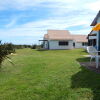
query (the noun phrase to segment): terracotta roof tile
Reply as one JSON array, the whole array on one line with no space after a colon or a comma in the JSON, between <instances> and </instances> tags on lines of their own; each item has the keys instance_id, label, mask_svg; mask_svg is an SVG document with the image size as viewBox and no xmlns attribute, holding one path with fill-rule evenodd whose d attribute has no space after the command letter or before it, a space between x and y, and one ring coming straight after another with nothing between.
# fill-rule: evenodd
<instances>
[{"instance_id":1,"label":"terracotta roof tile","mask_svg":"<svg viewBox=\"0 0 100 100\"><path fill-rule=\"evenodd\" d=\"M47 34L44 35L44 39L55 40L74 40L78 42L87 42L87 35L71 35L71 33L67 30L49 30L48 29Z\"/></svg>"},{"instance_id":2,"label":"terracotta roof tile","mask_svg":"<svg viewBox=\"0 0 100 100\"><path fill-rule=\"evenodd\" d=\"M71 36L69 31L65 30L48 30L48 33L44 35L45 40L46 39L55 40L73 40L73 38ZM48 35L48 36L47 37L47 35Z\"/></svg>"},{"instance_id":3,"label":"terracotta roof tile","mask_svg":"<svg viewBox=\"0 0 100 100\"><path fill-rule=\"evenodd\" d=\"M44 37L44 39L48 39L48 34L45 34Z\"/></svg>"},{"instance_id":4,"label":"terracotta roof tile","mask_svg":"<svg viewBox=\"0 0 100 100\"><path fill-rule=\"evenodd\" d=\"M71 35L73 36L73 40L75 40L77 42L88 42L87 37L87 35Z\"/></svg>"}]
</instances>

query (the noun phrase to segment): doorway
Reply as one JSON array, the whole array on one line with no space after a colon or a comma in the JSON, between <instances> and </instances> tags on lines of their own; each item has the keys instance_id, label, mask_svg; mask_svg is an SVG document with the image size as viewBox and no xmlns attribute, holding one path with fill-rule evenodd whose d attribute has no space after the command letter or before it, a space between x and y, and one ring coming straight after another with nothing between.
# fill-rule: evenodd
<instances>
[{"instance_id":1,"label":"doorway","mask_svg":"<svg viewBox=\"0 0 100 100\"><path fill-rule=\"evenodd\" d=\"M73 46L75 49L75 43L74 41Z\"/></svg>"}]
</instances>

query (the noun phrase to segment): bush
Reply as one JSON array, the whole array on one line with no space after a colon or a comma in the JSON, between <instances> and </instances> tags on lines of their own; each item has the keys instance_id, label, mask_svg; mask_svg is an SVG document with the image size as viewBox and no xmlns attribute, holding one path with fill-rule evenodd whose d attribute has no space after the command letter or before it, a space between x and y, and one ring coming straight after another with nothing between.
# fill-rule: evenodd
<instances>
[{"instance_id":1,"label":"bush","mask_svg":"<svg viewBox=\"0 0 100 100\"><path fill-rule=\"evenodd\" d=\"M9 59L10 63L11 62L9 57L7 55L11 53L15 52L15 50L12 44L10 43L6 43L2 44L0 40L0 69L2 64L2 63L5 59Z\"/></svg>"},{"instance_id":2,"label":"bush","mask_svg":"<svg viewBox=\"0 0 100 100\"><path fill-rule=\"evenodd\" d=\"M6 43L4 44L5 46L6 51L7 49L8 54L13 53L15 53L15 48L13 44L11 43Z\"/></svg>"},{"instance_id":3,"label":"bush","mask_svg":"<svg viewBox=\"0 0 100 100\"><path fill-rule=\"evenodd\" d=\"M31 48L31 45L14 45L15 49L20 49L27 48Z\"/></svg>"},{"instance_id":4,"label":"bush","mask_svg":"<svg viewBox=\"0 0 100 100\"><path fill-rule=\"evenodd\" d=\"M32 44L31 49L36 49L37 47L37 45L33 45Z\"/></svg>"}]
</instances>

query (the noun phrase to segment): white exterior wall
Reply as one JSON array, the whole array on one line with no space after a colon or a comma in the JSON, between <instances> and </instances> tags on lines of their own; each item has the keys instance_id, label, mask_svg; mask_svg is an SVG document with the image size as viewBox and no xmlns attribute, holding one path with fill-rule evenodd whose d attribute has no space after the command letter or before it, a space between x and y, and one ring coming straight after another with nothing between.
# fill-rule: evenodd
<instances>
[{"instance_id":1,"label":"white exterior wall","mask_svg":"<svg viewBox=\"0 0 100 100\"><path fill-rule=\"evenodd\" d=\"M46 41L45 40L44 48L47 49L48 49L48 43L49 41L49 49L53 50L54 49L58 50L56 49L60 50L61 49L64 50L62 49L67 49L80 48L84 48L84 45L83 47L81 42L76 42L72 40L69 40L68 42L68 46L62 46L60 45L59 47L59 41L61 40L48 40L48 42ZM75 43L75 47L74 48L73 43Z\"/></svg>"},{"instance_id":2,"label":"white exterior wall","mask_svg":"<svg viewBox=\"0 0 100 100\"><path fill-rule=\"evenodd\" d=\"M97 39L97 36L89 36L89 39Z\"/></svg>"},{"instance_id":3,"label":"white exterior wall","mask_svg":"<svg viewBox=\"0 0 100 100\"><path fill-rule=\"evenodd\" d=\"M92 31L91 35L92 34L97 34L99 32L97 31Z\"/></svg>"},{"instance_id":4,"label":"white exterior wall","mask_svg":"<svg viewBox=\"0 0 100 100\"><path fill-rule=\"evenodd\" d=\"M73 49L73 41L71 40L68 41L68 46L59 46L59 41L55 40L50 40L49 43L49 49Z\"/></svg>"},{"instance_id":5,"label":"white exterior wall","mask_svg":"<svg viewBox=\"0 0 100 100\"><path fill-rule=\"evenodd\" d=\"M84 45L83 47L81 42L75 42L75 48L84 48Z\"/></svg>"}]
</instances>

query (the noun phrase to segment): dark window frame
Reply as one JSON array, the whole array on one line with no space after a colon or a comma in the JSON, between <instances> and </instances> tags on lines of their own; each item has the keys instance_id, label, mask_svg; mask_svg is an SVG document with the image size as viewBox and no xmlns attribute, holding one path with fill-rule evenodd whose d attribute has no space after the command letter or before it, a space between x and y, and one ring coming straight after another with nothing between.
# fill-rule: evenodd
<instances>
[{"instance_id":1,"label":"dark window frame","mask_svg":"<svg viewBox=\"0 0 100 100\"><path fill-rule=\"evenodd\" d=\"M84 44L86 43L82 42L82 46L86 45Z\"/></svg>"},{"instance_id":2,"label":"dark window frame","mask_svg":"<svg viewBox=\"0 0 100 100\"><path fill-rule=\"evenodd\" d=\"M69 42L67 41L59 41L58 45L59 43L59 46L68 46L69 44Z\"/></svg>"},{"instance_id":3,"label":"dark window frame","mask_svg":"<svg viewBox=\"0 0 100 100\"><path fill-rule=\"evenodd\" d=\"M87 46L89 44L86 42L82 42L82 46Z\"/></svg>"}]
</instances>

